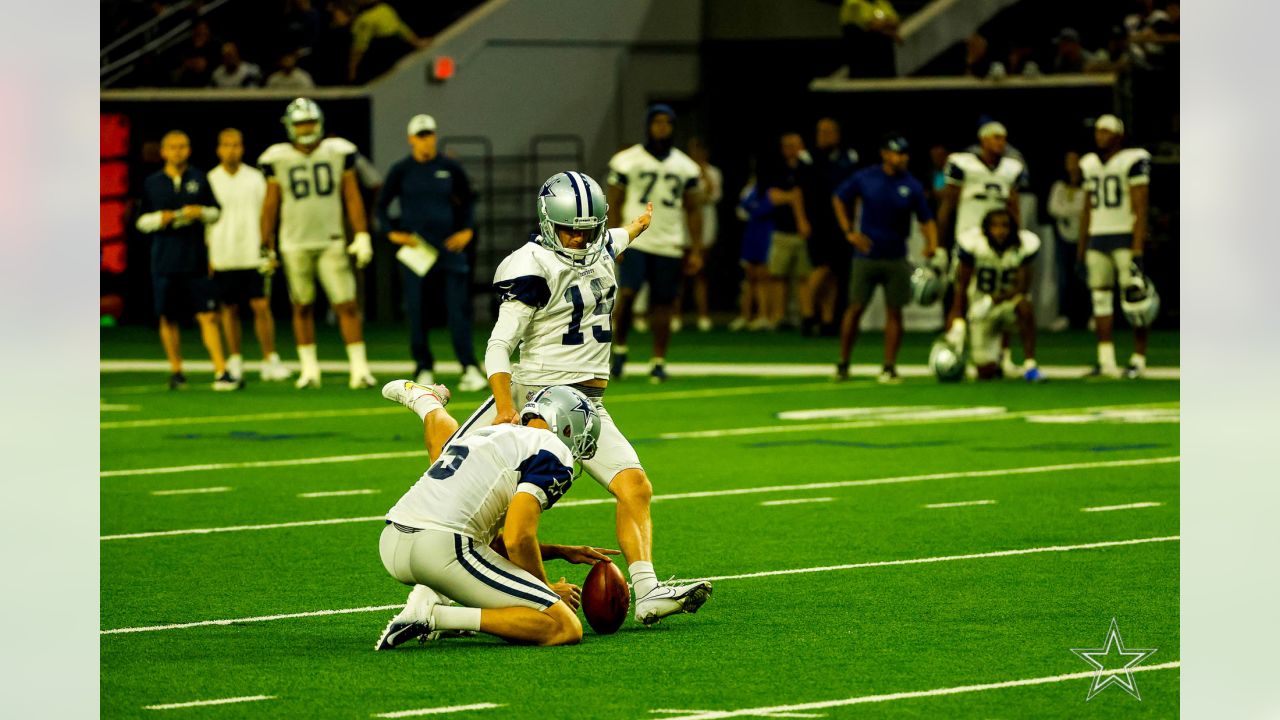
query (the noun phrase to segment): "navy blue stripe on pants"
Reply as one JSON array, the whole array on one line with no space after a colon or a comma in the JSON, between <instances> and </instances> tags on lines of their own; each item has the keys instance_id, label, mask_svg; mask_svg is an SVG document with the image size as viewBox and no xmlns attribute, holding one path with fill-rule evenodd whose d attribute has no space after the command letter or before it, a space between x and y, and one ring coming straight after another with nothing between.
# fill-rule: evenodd
<instances>
[{"instance_id":1,"label":"navy blue stripe on pants","mask_svg":"<svg viewBox=\"0 0 1280 720\"><path fill-rule=\"evenodd\" d=\"M560 600L558 594L552 600L547 596L555 594L503 572L487 562L475 551L470 538L466 538L467 552L463 550L463 537L455 533L455 553L460 565L470 574L485 584L506 594L544 606L549 607ZM519 585L515 587L498 582L475 567L474 561ZM532 588L537 594L526 592L521 588Z\"/></svg>"},{"instance_id":2,"label":"navy blue stripe on pants","mask_svg":"<svg viewBox=\"0 0 1280 720\"><path fill-rule=\"evenodd\" d=\"M427 317L429 283L443 281L448 324L455 354L459 362L465 366L478 364L473 346L469 273L451 272L443 268L434 268L424 279L400 263L405 299L405 307L410 329L410 350L419 370L434 368L434 357L429 347Z\"/></svg>"}]
</instances>

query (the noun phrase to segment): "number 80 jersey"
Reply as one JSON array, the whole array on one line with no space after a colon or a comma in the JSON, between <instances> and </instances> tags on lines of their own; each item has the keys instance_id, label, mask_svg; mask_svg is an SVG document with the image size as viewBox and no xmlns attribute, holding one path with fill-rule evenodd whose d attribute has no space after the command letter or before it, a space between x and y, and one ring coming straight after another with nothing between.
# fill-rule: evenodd
<instances>
[{"instance_id":1,"label":"number 80 jersey","mask_svg":"<svg viewBox=\"0 0 1280 720\"><path fill-rule=\"evenodd\" d=\"M322 249L332 241L344 239L342 183L343 173L354 166L357 150L354 144L342 138L326 138L310 153L304 153L288 142L271 145L259 158L259 166L268 180L277 182L281 188L280 245L281 250L306 249Z\"/></svg>"},{"instance_id":2,"label":"number 80 jersey","mask_svg":"<svg viewBox=\"0 0 1280 720\"><path fill-rule=\"evenodd\" d=\"M520 342L520 358L513 374L515 382L529 386L566 383L565 373L581 373L579 379L608 378L612 330L612 312L617 290L615 257L627 247L629 239L626 229L611 229L604 235L604 249L591 264L570 264L540 243L537 235L502 261L495 273L494 286L500 302L520 302L534 310L522 334L515 339Z\"/></svg>"}]
</instances>

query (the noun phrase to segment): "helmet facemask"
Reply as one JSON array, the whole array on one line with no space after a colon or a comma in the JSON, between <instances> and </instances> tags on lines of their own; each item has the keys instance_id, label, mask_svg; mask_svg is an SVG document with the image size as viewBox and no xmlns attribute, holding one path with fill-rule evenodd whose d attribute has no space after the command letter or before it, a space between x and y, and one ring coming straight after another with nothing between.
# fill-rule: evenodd
<instances>
[{"instance_id":1,"label":"helmet facemask","mask_svg":"<svg viewBox=\"0 0 1280 720\"><path fill-rule=\"evenodd\" d=\"M315 102L305 98L299 98L289 104L284 115L281 120L285 126L287 135L290 141L296 144L307 146L319 143L324 138L324 117L323 113ZM297 124L315 122L314 130L305 134L299 134L296 129Z\"/></svg>"},{"instance_id":2,"label":"helmet facemask","mask_svg":"<svg viewBox=\"0 0 1280 720\"><path fill-rule=\"evenodd\" d=\"M537 200L537 213L542 245L552 251L561 261L571 265L586 265L595 263L604 248L608 205L598 184L588 176L574 172L564 172L553 176L543 184ZM568 248L556 232L557 228L588 231L582 248Z\"/></svg>"}]
</instances>

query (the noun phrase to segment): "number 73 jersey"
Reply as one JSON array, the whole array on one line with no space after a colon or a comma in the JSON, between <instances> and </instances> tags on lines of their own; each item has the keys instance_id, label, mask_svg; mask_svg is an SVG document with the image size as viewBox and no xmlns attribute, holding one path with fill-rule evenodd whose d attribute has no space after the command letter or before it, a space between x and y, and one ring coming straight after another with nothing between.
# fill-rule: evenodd
<instances>
[{"instance_id":1,"label":"number 73 jersey","mask_svg":"<svg viewBox=\"0 0 1280 720\"><path fill-rule=\"evenodd\" d=\"M1117 151L1104 163L1096 153L1091 153L1083 157L1080 162L1085 188L1089 194L1090 210L1089 232L1090 236L1125 234L1133 233L1134 216L1131 200L1131 187L1149 184L1151 155L1145 150L1140 148L1130 148Z\"/></svg>"},{"instance_id":2,"label":"number 73 jersey","mask_svg":"<svg viewBox=\"0 0 1280 720\"><path fill-rule=\"evenodd\" d=\"M304 153L288 142L271 145L259 158L260 167L266 177L277 182L281 189L281 199L279 243L282 250L305 249L322 249L332 241L344 239L342 180L344 172L354 166L357 150L354 144L342 138L326 138L310 153Z\"/></svg>"},{"instance_id":3,"label":"number 73 jersey","mask_svg":"<svg viewBox=\"0 0 1280 720\"><path fill-rule=\"evenodd\" d=\"M611 229L603 237L604 248L590 264L571 264L541 244L536 236L504 259L495 272L494 289L501 303L520 302L534 310L520 337L520 358L514 373L514 381L527 385L557 384L566 372L602 378L608 378L612 331L611 317L617 289L615 256L627 247L629 237L626 229Z\"/></svg>"},{"instance_id":4,"label":"number 73 jersey","mask_svg":"<svg viewBox=\"0 0 1280 720\"><path fill-rule=\"evenodd\" d=\"M968 291L971 302L986 294L994 294L1012 288L1017 280L1017 272L1019 268L1033 261L1041 246L1040 238L1029 230L1018 230L1017 242L998 253L980 228L974 228L963 233L957 237L957 252L960 262L974 268Z\"/></svg>"},{"instance_id":5,"label":"number 73 jersey","mask_svg":"<svg viewBox=\"0 0 1280 720\"><path fill-rule=\"evenodd\" d=\"M673 147L664 159L658 159L642 145L637 144L614 155L609 162L609 184L625 188L625 199L621 210L623 219L631 219L643 214L649 201L655 205L651 226L634 242L634 248L660 256L681 257L684 253L686 216L683 207L684 193L697 185L701 174L700 168L689 156Z\"/></svg>"}]
</instances>

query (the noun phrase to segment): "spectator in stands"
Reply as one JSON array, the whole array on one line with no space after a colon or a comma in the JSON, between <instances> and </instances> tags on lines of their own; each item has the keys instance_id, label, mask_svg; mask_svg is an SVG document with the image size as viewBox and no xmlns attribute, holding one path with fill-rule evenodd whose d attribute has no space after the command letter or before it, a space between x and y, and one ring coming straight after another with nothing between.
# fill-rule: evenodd
<instances>
[{"instance_id":1,"label":"spectator in stands","mask_svg":"<svg viewBox=\"0 0 1280 720\"><path fill-rule=\"evenodd\" d=\"M1128 34L1122 26L1113 26L1110 30L1106 47L1095 51L1085 66L1085 72L1096 72L1100 73L1115 72L1119 73L1128 70L1131 63Z\"/></svg>"},{"instance_id":2,"label":"spectator in stands","mask_svg":"<svg viewBox=\"0 0 1280 720\"><path fill-rule=\"evenodd\" d=\"M326 6L328 21L311 52L306 58L304 64L316 83L321 86L342 85L348 84L348 71L352 40L351 26L355 15L345 1L331 2Z\"/></svg>"},{"instance_id":3,"label":"spectator in stands","mask_svg":"<svg viewBox=\"0 0 1280 720\"><path fill-rule=\"evenodd\" d=\"M266 87L276 89L290 89L303 90L315 87L315 83L309 74L298 66L298 53L295 49L281 55L278 64L278 69L267 78Z\"/></svg>"},{"instance_id":4,"label":"spectator in stands","mask_svg":"<svg viewBox=\"0 0 1280 720\"><path fill-rule=\"evenodd\" d=\"M883 78L896 76L895 44L902 42L899 33L900 19L890 0L844 0L841 10L840 19L850 77L861 78Z\"/></svg>"},{"instance_id":5,"label":"spectator in stands","mask_svg":"<svg viewBox=\"0 0 1280 720\"><path fill-rule=\"evenodd\" d=\"M222 62L212 73L212 86L219 88L247 88L260 86L262 81L261 71L257 65L244 61L241 57L239 49L235 42L228 41L222 45Z\"/></svg>"},{"instance_id":6,"label":"spectator in stands","mask_svg":"<svg viewBox=\"0 0 1280 720\"><path fill-rule=\"evenodd\" d=\"M991 69L991 62L988 56L989 46L987 39L980 34L975 32L966 39L965 75L980 78L987 77Z\"/></svg>"},{"instance_id":7,"label":"spectator in stands","mask_svg":"<svg viewBox=\"0 0 1280 720\"><path fill-rule=\"evenodd\" d=\"M1011 42L1005 69L1008 75L1020 75L1030 77L1040 76L1041 72L1039 65L1034 59L1035 49L1031 44L1020 40Z\"/></svg>"},{"instance_id":8,"label":"spectator in stands","mask_svg":"<svg viewBox=\"0 0 1280 720\"><path fill-rule=\"evenodd\" d=\"M856 250L851 279L850 303L843 320L837 376L838 381L848 379L850 358L862 313L877 286L883 286L886 306L884 363L878 381L882 383L897 383L896 360L902 337L902 309L911 299L911 268L906 258L912 216L918 221L925 239L924 255L931 258L937 249L937 227L920 183L908 173L908 142L898 134L890 134L881 143L881 164L860 170L839 187L831 199L840 227Z\"/></svg>"},{"instance_id":9,"label":"spectator in stands","mask_svg":"<svg viewBox=\"0 0 1280 720\"><path fill-rule=\"evenodd\" d=\"M1054 219L1057 239L1055 259L1057 272L1059 318L1055 321L1053 329L1062 330L1068 325L1082 327L1088 312L1076 312L1085 308L1080 301L1084 289L1074 275L1073 270L1077 249L1081 218L1086 200L1086 194L1082 187L1083 178L1081 170L1079 153L1070 150L1064 157L1064 175L1052 184L1047 205L1048 213Z\"/></svg>"},{"instance_id":10,"label":"spectator in stands","mask_svg":"<svg viewBox=\"0 0 1280 720\"><path fill-rule=\"evenodd\" d=\"M1144 16L1129 15L1125 20L1125 24L1129 31L1129 39L1132 53L1138 66L1144 69L1157 70L1177 67L1180 17L1180 2L1176 0L1167 0L1160 3L1147 3L1153 8Z\"/></svg>"},{"instance_id":11,"label":"spectator in stands","mask_svg":"<svg viewBox=\"0 0 1280 720\"><path fill-rule=\"evenodd\" d=\"M1083 73L1086 64L1091 58L1087 57L1077 30L1071 27L1067 27L1062 29L1054 39L1057 48L1052 67L1053 73Z\"/></svg>"},{"instance_id":12,"label":"spectator in stands","mask_svg":"<svg viewBox=\"0 0 1280 720\"><path fill-rule=\"evenodd\" d=\"M312 0L287 0L285 13L282 19L281 28L282 38L287 45L302 50L309 50L314 47L320 37L321 29L321 15L313 6Z\"/></svg>"},{"instance_id":13,"label":"spectator in stands","mask_svg":"<svg viewBox=\"0 0 1280 720\"><path fill-rule=\"evenodd\" d=\"M389 70L399 59L414 49L424 47L429 44L429 39L422 39L404 22L390 5L380 0L360 0L361 9L352 25L352 40L348 68L348 81L362 85Z\"/></svg>"},{"instance_id":14,"label":"spectator in stands","mask_svg":"<svg viewBox=\"0 0 1280 720\"><path fill-rule=\"evenodd\" d=\"M808 256L807 239L812 233L804 204L803 187L809 184L808 174L812 168L801 159L805 151L802 137L796 132L786 132L780 138L781 158L775 161L764 184L768 189L786 192L786 199L774 202L773 227L768 258L768 269L770 277L769 303L767 315L770 329L783 328L788 305L788 295L794 294L803 321L811 322L813 311L810 294L805 287L812 270ZM789 283L793 292L788 293Z\"/></svg>"},{"instance_id":15,"label":"spectator in stands","mask_svg":"<svg viewBox=\"0 0 1280 720\"><path fill-rule=\"evenodd\" d=\"M209 261L203 225L219 218L219 207L204 173L189 165L190 145L188 136L180 131L171 131L162 138L160 151L165 166L145 179L136 227L139 231L151 235L151 267L156 314L159 318L159 332L171 371L168 387L172 390L185 389L187 382L183 370L180 335L181 320L194 314L200 327L202 339L214 366L214 389L220 391L239 389L239 385L227 371L216 313L216 292L209 274Z\"/></svg>"},{"instance_id":16,"label":"spectator in stands","mask_svg":"<svg viewBox=\"0 0 1280 720\"><path fill-rule=\"evenodd\" d=\"M837 332L835 322L836 314L847 302L847 287L852 250L839 229L830 200L831 195L855 170L858 160L856 151L842 147L841 128L836 119L825 117L818 120L815 131L815 146L809 183L804 189L807 213L811 226L808 249L812 270L808 284L814 315L801 334L819 334L833 337Z\"/></svg>"},{"instance_id":17,"label":"spectator in stands","mask_svg":"<svg viewBox=\"0 0 1280 720\"><path fill-rule=\"evenodd\" d=\"M709 149L700 138L694 137L689 140L689 155L701 170L697 188L701 197L703 257L707 257L717 238L718 230L717 206L723 195L722 185L723 177L720 169L709 162ZM713 325L709 312L706 267L705 261L692 276L686 275L682 282L681 290L674 303L671 325L672 332L679 332L682 327L683 300L688 286L692 285L698 318L697 323L698 329L703 332L711 331ZM689 244L687 225L684 229L686 246Z\"/></svg>"},{"instance_id":18,"label":"spectator in stands","mask_svg":"<svg viewBox=\"0 0 1280 720\"><path fill-rule=\"evenodd\" d=\"M488 388L488 381L479 369L473 345L468 257L464 251L474 238L472 190L466 174L457 162L438 153L435 119L422 113L410 119L407 130L411 154L391 166L376 205L380 227L393 244L412 248L427 243L437 260L427 275L419 275L402 261L401 270L410 330L410 349L416 363L416 382L426 385L434 383L434 358L428 343L427 290L429 281L443 282L449 327L457 360L464 367L458 390L470 392ZM394 221L390 214L391 203L399 199L400 216Z\"/></svg>"},{"instance_id":19,"label":"spectator in stands","mask_svg":"<svg viewBox=\"0 0 1280 720\"><path fill-rule=\"evenodd\" d=\"M174 85L185 87L204 87L208 85L213 70L218 61L218 45L213 36L209 23L202 19L194 24L190 41L180 52L181 62L172 79Z\"/></svg>"},{"instance_id":20,"label":"spectator in stands","mask_svg":"<svg viewBox=\"0 0 1280 720\"><path fill-rule=\"evenodd\" d=\"M767 329L769 321L767 316L769 279L766 265L773 228L774 204L771 197L776 197L779 202L789 202L789 192L768 189L758 182L753 166L751 176L741 193L735 213L745 224L740 255L740 262L744 272L739 305L740 314L729 326L730 331Z\"/></svg>"}]
</instances>

